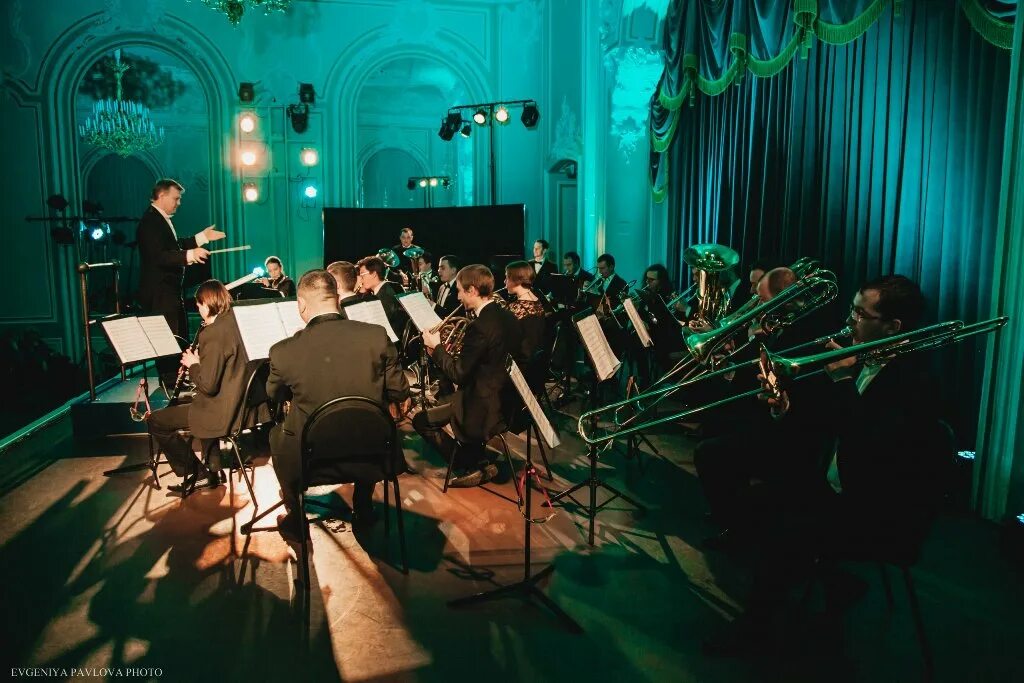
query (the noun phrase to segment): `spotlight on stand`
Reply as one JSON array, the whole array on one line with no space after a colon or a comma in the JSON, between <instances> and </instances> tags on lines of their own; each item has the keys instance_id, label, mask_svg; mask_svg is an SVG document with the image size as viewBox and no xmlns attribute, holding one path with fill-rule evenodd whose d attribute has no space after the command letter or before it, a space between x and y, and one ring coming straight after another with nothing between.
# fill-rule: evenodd
<instances>
[{"instance_id":1,"label":"spotlight on stand","mask_svg":"<svg viewBox=\"0 0 1024 683\"><path fill-rule=\"evenodd\" d=\"M238 93L239 101L242 103L251 103L255 100L254 84L250 82L242 82L239 86Z\"/></svg>"},{"instance_id":2,"label":"spotlight on stand","mask_svg":"<svg viewBox=\"0 0 1024 683\"><path fill-rule=\"evenodd\" d=\"M432 187L436 187L438 184L438 179L434 177L433 177L429 179L429 185Z\"/></svg>"},{"instance_id":3,"label":"spotlight on stand","mask_svg":"<svg viewBox=\"0 0 1024 683\"><path fill-rule=\"evenodd\" d=\"M87 216L98 216L103 213L104 209L101 203L88 200L83 200L82 207L83 213Z\"/></svg>"},{"instance_id":4,"label":"spotlight on stand","mask_svg":"<svg viewBox=\"0 0 1024 683\"><path fill-rule=\"evenodd\" d=\"M479 125L485 125L488 120L488 114L486 110L481 108L476 111L473 116L473 121Z\"/></svg>"},{"instance_id":5,"label":"spotlight on stand","mask_svg":"<svg viewBox=\"0 0 1024 683\"><path fill-rule=\"evenodd\" d=\"M100 226L92 228L90 235L91 239L95 241L102 240L105 235L104 229Z\"/></svg>"},{"instance_id":6,"label":"spotlight on stand","mask_svg":"<svg viewBox=\"0 0 1024 683\"><path fill-rule=\"evenodd\" d=\"M407 182L407 189L411 191L415 190L416 186L416 179L413 178L409 178Z\"/></svg>"},{"instance_id":7,"label":"spotlight on stand","mask_svg":"<svg viewBox=\"0 0 1024 683\"><path fill-rule=\"evenodd\" d=\"M465 138L469 138L472 132L472 128L471 124L467 123L461 128L460 135Z\"/></svg>"},{"instance_id":8,"label":"spotlight on stand","mask_svg":"<svg viewBox=\"0 0 1024 683\"><path fill-rule=\"evenodd\" d=\"M425 178L421 178L419 181L419 185L422 189L423 188L427 187L429 181Z\"/></svg>"},{"instance_id":9,"label":"spotlight on stand","mask_svg":"<svg viewBox=\"0 0 1024 683\"><path fill-rule=\"evenodd\" d=\"M310 105L315 103L316 94L313 85L309 83L300 83L299 92L299 102L305 104Z\"/></svg>"},{"instance_id":10,"label":"spotlight on stand","mask_svg":"<svg viewBox=\"0 0 1024 683\"><path fill-rule=\"evenodd\" d=\"M258 200L259 196L259 192L255 183L250 182L243 185L243 197L246 202L254 202Z\"/></svg>"},{"instance_id":11,"label":"spotlight on stand","mask_svg":"<svg viewBox=\"0 0 1024 683\"><path fill-rule=\"evenodd\" d=\"M459 129L462 123L461 114L457 111L449 111L446 116L442 121L438 134L441 139L445 141L450 141Z\"/></svg>"},{"instance_id":12,"label":"spotlight on stand","mask_svg":"<svg viewBox=\"0 0 1024 683\"><path fill-rule=\"evenodd\" d=\"M256 126L256 120L254 115L250 113L244 113L239 120L239 126L241 131L245 133L250 133L254 131Z\"/></svg>"},{"instance_id":13,"label":"spotlight on stand","mask_svg":"<svg viewBox=\"0 0 1024 683\"><path fill-rule=\"evenodd\" d=\"M534 128L538 123L540 116L536 102L531 101L524 104L521 117L521 120L524 126L528 129Z\"/></svg>"},{"instance_id":14,"label":"spotlight on stand","mask_svg":"<svg viewBox=\"0 0 1024 683\"><path fill-rule=\"evenodd\" d=\"M318 162L318 153L316 149L310 148L303 148L300 153L300 157L301 163L305 166L315 166Z\"/></svg>"},{"instance_id":15,"label":"spotlight on stand","mask_svg":"<svg viewBox=\"0 0 1024 683\"><path fill-rule=\"evenodd\" d=\"M318 193L317 189L315 185L309 184L304 189L304 193L305 197L312 199L316 198Z\"/></svg>"},{"instance_id":16,"label":"spotlight on stand","mask_svg":"<svg viewBox=\"0 0 1024 683\"><path fill-rule=\"evenodd\" d=\"M61 194L55 194L48 197L46 204L50 208L59 211L66 209L69 203Z\"/></svg>"},{"instance_id":17,"label":"spotlight on stand","mask_svg":"<svg viewBox=\"0 0 1024 683\"><path fill-rule=\"evenodd\" d=\"M494 116L495 120L500 124L504 125L508 123L510 118L508 109L504 105L500 105L496 110Z\"/></svg>"}]
</instances>

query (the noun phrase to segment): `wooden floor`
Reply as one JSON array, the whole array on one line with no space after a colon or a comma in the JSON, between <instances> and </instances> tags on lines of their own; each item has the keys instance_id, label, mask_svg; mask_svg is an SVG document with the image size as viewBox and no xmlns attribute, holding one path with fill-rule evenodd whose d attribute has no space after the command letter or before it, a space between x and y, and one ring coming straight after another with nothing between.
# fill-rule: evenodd
<instances>
[{"instance_id":1,"label":"wooden floor","mask_svg":"<svg viewBox=\"0 0 1024 683\"><path fill-rule=\"evenodd\" d=\"M649 508L640 515L618 500L599 515L596 547L586 545L586 519L576 507L563 508L547 523L532 526L534 571L552 562L556 570L541 588L585 629L573 635L543 607L509 599L461 609L448 608L446 601L523 578L523 518L515 505L480 488L441 491L443 464L411 431L404 432L405 454L418 473L400 477L411 568L408 576L399 572L396 529L386 544L382 524L357 536L338 518L314 526L312 636L307 653L300 645L300 616L291 608L296 571L285 544L274 531L242 537L237 527L252 516L253 504L243 486L200 492L183 501L155 488L147 472L106 478L103 470L146 458L146 438L130 435L77 444L59 423L4 456L6 468L41 470L0 498L0 562L4 623L0 662L4 667L87 668L159 667L162 681L233 680L367 680L676 681L815 680L920 681L920 659L905 596L896 582L896 610L887 609L875 567L854 568L872 583L866 598L852 609L839 650L824 645L813 625L793 631L793 647L757 661L726 661L703 658L699 645L734 618L745 591L745 572L720 555L702 552L700 541L713 532L703 522L704 502L692 470L691 443L681 435L660 435L653 440L664 458L645 458L644 469L615 450L602 458L601 473ZM971 517L946 515L940 522L914 572L940 681L1024 681L1024 580L997 550L997 529ZM563 444L553 455L556 490L586 477L587 463L570 419L561 419ZM256 496L262 508L277 500L277 483L270 465L259 459ZM514 494L510 477L503 471L495 489L507 496ZM350 501L350 486L323 495ZM524 442L514 437L509 444L521 455Z\"/></svg>"}]
</instances>

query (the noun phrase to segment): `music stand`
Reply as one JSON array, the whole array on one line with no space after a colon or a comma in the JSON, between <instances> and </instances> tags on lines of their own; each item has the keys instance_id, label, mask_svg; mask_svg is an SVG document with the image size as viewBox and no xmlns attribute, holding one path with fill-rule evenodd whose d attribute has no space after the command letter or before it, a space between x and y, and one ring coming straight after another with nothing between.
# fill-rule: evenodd
<instances>
[{"instance_id":1,"label":"music stand","mask_svg":"<svg viewBox=\"0 0 1024 683\"><path fill-rule=\"evenodd\" d=\"M531 476L540 485L539 477L531 457L531 431L536 433L539 445L543 437L551 450L558 446L559 441L549 421L542 412L520 369L509 355L506 359L506 368L513 383L527 408L529 418L526 429L526 464L523 473L523 486L525 493L523 514L524 520L524 576L521 581L487 591L449 601L449 607L462 607L490 600L517 596L527 601L535 599L546 607L572 632L578 634L583 632L583 628L559 606L537 587L538 582L552 573L555 568L551 563L535 574L531 574L531 529L535 521L530 518L532 494ZM544 427L539 429L538 422Z\"/></svg>"},{"instance_id":2,"label":"music stand","mask_svg":"<svg viewBox=\"0 0 1024 683\"><path fill-rule=\"evenodd\" d=\"M634 366L641 362L641 357L648 361L654 347L654 342L645 323L631 298L626 298L623 302L623 307L630 323L636 333L638 341L641 347L640 354L632 354L634 359ZM624 456L627 460L636 458L641 474L644 469L640 445L643 441L657 457L661 454L646 436L639 432L633 432L628 435L626 441L626 452ZM636 374L631 374L627 381L626 394L627 399L631 397L634 389L640 394L636 381ZM627 345L627 352L635 350L635 346Z\"/></svg>"},{"instance_id":3,"label":"music stand","mask_svg":"<svg viewBox=\"0 0 1024 683\"><path fill-rule=\"evenodd\" d=\"M647 511L645 507L601 479L597 473L598 447L595 443L588 447L588 456L590 468L589 477L570 488L556 494L550 498L549 504L553 505L563 498L568 498L581 508L586 508L589 521L588 544L594 545L596 515L601 509L617 498L621 498L641 512ZM590 308L574 316L573 320L594 370L594 379L589 403L593 404L597 399L597 390L601 382L613 377L621 366L621 362L615 362L609 374L607 359L602 356L611 351L607 340L596 321L596 316ZM601 338L594 343L581 327L590 317L594 317L594 324L587 324L588 330L596 329ZM589 488L589 505L584 505L571 495L585 487ZM613 495L598 506L597 488L603 488ZM603 378L601 368L605 369ZM596 405L591 405L590 409L596 408Z\"/></svg>"}]
</instances>

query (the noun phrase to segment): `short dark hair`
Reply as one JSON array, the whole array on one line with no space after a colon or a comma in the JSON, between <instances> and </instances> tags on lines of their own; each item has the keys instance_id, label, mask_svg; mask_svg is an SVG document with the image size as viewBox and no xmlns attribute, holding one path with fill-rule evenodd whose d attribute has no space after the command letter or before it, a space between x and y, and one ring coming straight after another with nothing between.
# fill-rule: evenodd
<instances>
[{"instance_id":1,"label":"short dark hair","mask_svg":"<svg viewBox=\"0 0 1024 683\"><path fill-rule=\"evenodd\" d=\"M508 263L505 268L506 277L514 284L518 285L522 285L527 288L532 288L536 273L533 266L524 260L519 260Z\"/></svg>"},{"instance_id":2,"label":"short dark hair","mask_svg":"<svg viewBox=\"0 0 1024 683\"><path fill-rule=\"evenodd\" d=\"M580 256L577 252L573 251L568 251L563 255L563 259L569 259L573 262L576 267L580 267L581 260Z\"/></svg>"},{"instance_id":3,"label":"short dark hair","mask_svg":"<svg viewBox=\"0 0 1024 683\"><path fill-rule=\"evenodd\" d=\"M598 264L603 261L609 266L613 268L615 267L615 259L612 255L608 253L604 253L599 256L597 260Z\"/></svg>"},{"instance_id":4,"label":"short dark hair","mask_svg":"<svg viewBox=\"0 0 1024 683\"><path fill-rule=\"evenodd\" d=\"M535 240L535 243L541 244L541 245L544 250L548 250L549 248L549 242L544 239L540 238Z\"/></svg>"},{"instance_id":5,"label":"short dark hair","mask_svg":"<svg viewBox=\"0 0 1024 683\"><path fill-rule=\"evenodd\" d=\"M434 258L432 253L425 250L419 259L422 261L428 263L432 266L434 265Z\"/></svg>"},{"instance_id":6,"label":"short dark hair","mask_svg":"<svg viewBox=\"0 0 1024 683\"><path fill-rule=\"evenodd\" d=\"M889 275L870 280L860 287L860 293L864 294L867 290L874 290L879 292L879 299L876 307L880 315L885 319L889 320L900 319L904 331L914 329L923 317L926 303L923 293L917 283L903 275Z\"/></svg>"},{"instance_id":7,"label":"short dark hair","mask_svg":"<svg viewBox=\"0 0 1024 683\"><path fill-rule=\"evenodd\" d=\"M403 227L400 231L400 235L404 234L407 232L411 234L414 234L413 228L409 227Z\"/></svg>"},{"instance_id":8,"label":"short dark hair","mask_svg":"<svg viewBox=\"0 0 1024 683\"><path fill-rule=\"evenodd\" d=\"M749 271L760 270L764 273L767 273L777 267L778 259L763 258L759 258L750 265Z\"/></svg>"},{"instance_id":9,"label":"short dark hair","mask_svg":"<svg viewBox=\"0 0 1024 683\"><path fill-rule=\"evenodd\" d=\"M452 254L448 254L441 257L440 261L446 261L449 267L457 271L458 271L461 265L458 257Z\"/></svg>"},{"instance_id":10,"label":"short dark hair","mask_svg":"<svg viewBox=\"0 0 1024 683\"><path fill-rule=\"evenodd\" d=\"M198 304L203 304L208 307L210 315L218 315L230 308L232 300L230 293L221 281L214 279L210 279L200 284L195 293L195 299Z\"/></svg>"},{"instance_id":11,"label":"short dark hair","mask_svg":"<svg viewBox=\"0 0 1024 683\"><path fill-rule=\"evenodd\" d=\"M337 285L333 275L326 270L314 269L307 272L300 278L297 289L297 294L305 299L312 299L322 301L332 300L336 305L338 298Z\"/></svg>"},{"instance_id":12,"label":"short dark hair","mask_svg":"<svg viewBox=\"0 0 1024 683\"><path fill-rule=\"evenodd\" d=\"M335 279L337 283L347 291L354 291L357 279L357 270L355 265L347 261L334 261L325 268Z\"/></svg>"},{"instance_id":13,"label":"short dark hair","mask_svg":"<svg viewBox=\"0 0 1024 683\"><path fill-rule=\"evenodd\" d=\"M160 195L169 191L172 187L177 188L180 192L184 192L185 188L176 180L168 178L162 178L155 183L151 194L151 199L154 200L158 199Z\"/></svg>"},{"instance_id":14,"label":"short dark hair","mask_svg":"<svg viewBox=\"0 0 1024 683\"><path fill-rule=\"evenodd\" d=\"M456 279L464 291L470 286L475 287L481 297L488 297L494 290L494 278L491 270L482 264L474 264L463 267L459 270Z\"/></svg>"},{"instance_id":15,"label":"short dark hair","mask_svg":"<svg viewBox=\"0 0 1024 683\"><path fill-rule=\"evenodd\" d=\"M369 272L375 274L382 280L386 278L387 267L384 261L379 256L369 256L359 260L356 264L357 269L364 268Z\"/></svg>"}]
</instances>

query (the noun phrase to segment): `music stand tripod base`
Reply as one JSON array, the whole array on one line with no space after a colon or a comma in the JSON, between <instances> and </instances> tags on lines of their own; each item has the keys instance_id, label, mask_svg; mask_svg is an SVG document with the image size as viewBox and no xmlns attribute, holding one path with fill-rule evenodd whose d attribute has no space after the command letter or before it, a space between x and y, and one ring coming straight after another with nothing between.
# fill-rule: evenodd
<instances>
[{"instance_id":1,"label":"music stand tripod base","mask_svg":"<svg viewBox=\"0 0 1024 683\"><path fill-rule=\"evenodd\" d=\"M549 565L535 574L531 574L531 531L532 523L529 517L532 495L532 477L540 486L539 475L532 462L530 451L530 438L531 424L527 427L526 440L526 476L524 480L525 497L524 532L524 577L522 581L464 597L451 600L447 603L449 607L456 608L508 597L519 597L527 601L535 599L545 606L570 632L578 634L584 633L582 627L560 607L535 585L554 571L554 565Z\"/></svg>"}]
</instances>

